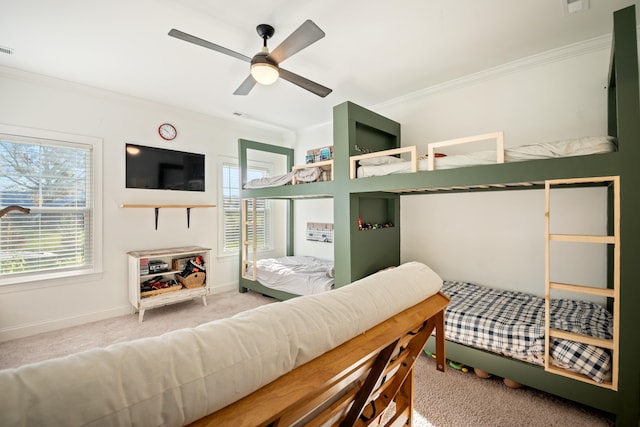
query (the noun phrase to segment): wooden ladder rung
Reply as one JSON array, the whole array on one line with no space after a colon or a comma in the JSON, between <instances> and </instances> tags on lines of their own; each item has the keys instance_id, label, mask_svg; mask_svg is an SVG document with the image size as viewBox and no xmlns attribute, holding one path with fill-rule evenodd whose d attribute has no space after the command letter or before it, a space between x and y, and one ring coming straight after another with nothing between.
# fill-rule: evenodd
<instances>
[{"instance_id":1,"label":"wooden ladder rung","mask_svg":"<svg viewBox=\"0 0 640 427\"><path fill-rule=\"evenodd\" d=\"M581 334L550 328L549 331L549 336L551 337L573 341L595 346L612 350L614 349L614 344L612 340L597 338Z\"/></svg>"},{"instance_id":2,"label":"wooden ladder rung","mask_svg":"<svg viewBox=\"0 0 640 427\"><path fill-rule=\"evenodd\" d=\"M575 242L590 243L603 243L612 244L616 243L615 236L608 236L586 235L559 234L549 234L549 239L553 241Z\"/></svg>"},{"instance_id":3,"label":"wooden ladder rung","mask_svg":"<svg viewBox=\"0 0 640 427\"><path fill-rule=\"evenodd\" d=\"M550 366L544 370L548 372L563 376L601 387L609 389L615 389L611 381L606 381L599 383L584 375L574 372L555 366Z\"/></svg>"},{"instance_id":4,"label":"wooden ladder rung","mask_svg":"<svg viewBox=\"0 0 640 427\"><path fill-rule=\"evenodd\" d=\"M585 183L597 183L614 182L618 181L619 177L617 176L605 176L601 177L596 177L574 178L566 178L546 180L549 186L556 185L578 184Z\"/></svg>"},{"instance_id":5,"label":"wooden ladder rung","mask_svg":"<svg viewBox=\"0 0 640 427\"><path fill-rule=\"evenodd\" d=\"M551 290L556 290L573 292L605 297L611 298L615 298L615 290L607 288L597 288L589 286L578 285L561 283L555 282L550 282L549 285Z\"/></svg>"}]
</instances>

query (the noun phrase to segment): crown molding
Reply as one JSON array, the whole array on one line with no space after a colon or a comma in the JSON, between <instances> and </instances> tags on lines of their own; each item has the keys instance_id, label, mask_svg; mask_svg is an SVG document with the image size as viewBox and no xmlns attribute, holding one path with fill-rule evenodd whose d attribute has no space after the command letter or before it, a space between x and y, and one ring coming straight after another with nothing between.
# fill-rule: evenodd
<instances>
[{"instance_id":1,"label":"crown molding","mask_svg":"<svg viewBox=\"0 0 640 427\"><path fill-rule=\"evenodd\" d=\"M573 57L581 56L611 48L612 39L611 34L599 37L553 49L539 54L533 55L462 77L431 86L372 106L373 109L383 109L442 92L459 89L465 86L499 78L543 65L563 61Z\"/></svg>"}]
</instances>

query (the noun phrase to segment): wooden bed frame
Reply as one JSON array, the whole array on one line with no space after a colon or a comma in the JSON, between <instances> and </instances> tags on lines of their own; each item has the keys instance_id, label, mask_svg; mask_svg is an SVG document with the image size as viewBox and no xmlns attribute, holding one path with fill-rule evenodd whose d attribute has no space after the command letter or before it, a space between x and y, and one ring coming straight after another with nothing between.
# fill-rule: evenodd
<instances>
[{"instance_id":1,"label":"wooden bed frame","mask_svg":"<svg viewBox=\"0 0 640 427\"><path fill-rule=\"evenodd\" d=\"M439 293L394 316L332 350L297 368L242 399L192 424L192 426L221 426L232 425L236 427L281 426L318 426L322 425L351 426L384 425L389 426L411 425L413 404L413 367L427 340L435 329L438 354L436 369L445 372L444 311L449 300L444 294Z\"/></svg>"},{"instance_id":2,"label":"wooden bed frame","mask_svg":"<svg viewBox=\"0 0 640 427\"><path fill-rule=\"evenodd\" d=\"M619 151L601 154L410 173L355 179L350 179L350 157L363 154L357 148L364 145L374 151L400 148L401 124L347 101L333 108L334 181L243 191L243 197L295 199L302 197L333 197L334 213L334 251L336 286L343 286L382 268L400 263L400 198L415 194L437 194L445 192L492 191L515 189L543 189L546 181L609 177L619 179L620 228L615 245L620 249L617 267L613 246L609 251L608 286L614 290L615 275L619 274L619 286L616 295L618 324L616 328L618 353L617 389L601 387L547 371L542 367L503 357L499 355L453 343L447 343L447 352L454 360L553 394L615 414L617 426L637 425L640 414L640 365L637 360L640 349L640 333L636 327L640 322L640 286L636 286L637 276L636 266L640 250L640 168L636 167L640 154L640 93L635 5L614 13L613 38L608 86L608 134L617 138ZM394 228L362 232L357 227L358 217L373 210L393 220ZM610 218L613 218L613 186L609 186ZM241 290L253 288L241 280ZM610 219L610 234L614 234L614 221ZM288 241L293 246L292 231L290 227ZM427 343L427 348L433 352L433 343Z\"/></svg>"}]
</instances>

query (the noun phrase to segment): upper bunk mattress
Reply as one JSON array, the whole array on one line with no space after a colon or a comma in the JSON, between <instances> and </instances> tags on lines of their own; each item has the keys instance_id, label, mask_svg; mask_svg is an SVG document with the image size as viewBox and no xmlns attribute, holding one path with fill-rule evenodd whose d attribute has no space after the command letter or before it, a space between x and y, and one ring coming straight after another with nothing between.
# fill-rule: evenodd
<instances>
[{"instance_id":1,"label":"upper bunk mattress","mask_svg":"<svg viewBox=\"0 0 640 427\"><path fill-rule=\"evenodd\" d=\"M512 162L578 156L605 153L616 151L616 141L614 137L606 136L602 137L587 137L528 145L506 149L504 151L505 162ZM384 159L374 158L361 160L357 172L358 178L411 172L411 162L397 157L389 156L384 156ZM449 169L461 167L496 164L496 150L487 150L467 154L451 155L435 158L435 170ZM427 159L425 155L418 159L418 170L427 171Z\"/></svg>"},{"instance_id":2,"label":"upper bunk mattress","mask_svg":"<svg viewBox=\"0 0 640 427\"><path fill-rule=\"evenodd\" d=\"M291 293L298 295L307 295L321 293L331 289L334 284L334 265L333 261L310 256L288 256L286 257L263 259L257 261L257 278L260 283L270 288Z\"/></svg>"},{"instance_id":3,"label":"upper bunk mattress","mask_svg":"<svg viewBox=\"0 0 640 427\"><path fill-rule=\"evenodd\" d=\"M451 300L445 315L445 333L448 340L494 352L500 354L540 365L544 364L545 331L544 326L545 316L544 299L526 293L500 290L462 282L445 281L442 290ZM551 327L557 329L605 339L613 339L613 322L611 314L601 306L592 302L563 299L551 299ZM551 364L583 374L600 383L610 378L611 354L607 349L567 340L551 339Z\"/></svg>"},{"instance_id":4,"label":"upper bunk mattress","mask_svg":"<svg viewBox=\"0 0 640 427\"><path fill-rule=\"evenodd\" d=\"M254 189L272 187L276 187L291 184L295 176L297 181L302 183L309 182L316 182L321 176L323 170L319 167L310 167L279 175L272 177L265 177L253 179L247 182L244 186L245 189Z\"/></svg>"}]
</instances>

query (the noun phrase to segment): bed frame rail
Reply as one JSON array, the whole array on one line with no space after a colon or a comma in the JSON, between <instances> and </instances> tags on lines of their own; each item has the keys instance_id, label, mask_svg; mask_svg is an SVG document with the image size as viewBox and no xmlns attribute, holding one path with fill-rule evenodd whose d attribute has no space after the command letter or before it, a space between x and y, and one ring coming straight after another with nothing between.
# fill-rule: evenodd
<instances>
[{"instance_id":1,"label":"bed frame rail","mask_svg":"<svg viewBox=\"0 0 640 427\"><path fill-rule=\"evenodd\" d=\"M333 169L333 159L328 159L330 160L325 160L317 162L300 165L293 166L291 170L294 174L293 175L291 184L294 185L299 184L295 173L298 171L310 168L318 167L328 174L328 180L332 182L334 178Z\"/></svg>"},{"instance_id":2,"label":"bed frame rail","mask_svg":"<svg viewBox=\"0 0 640 427\"><path fill-rule=\"evenodd\" d=\"M418 165L417 150L416 146L407 146L409 147L404 147L386 150L378 151L350 157L350 179L355 179L357 176L357 162L364 159L385 156L394 156L408 153L410 154L411 172L418 172Z\"/></svg>"},{"instance_id":3,"label":"bed frame rail","mask_svg":"<svg viewBox=\"0 0 640 427\"><path fill-rule=\"evenodd\" d=\"M437 369L445 372L444 327L444 311L450 299L443 294L439 293L394 316L332 350L297 368L242 399L192 424L194 426L321 426L378 426L411 425L413 405L413 367L425 344L434 330L436 331Z\"/></svg>"},{"instance_id":4,"label":"bed frame rail","mask_svg":"<svg viewBox=\"0 0 640 427\"><path fill-rule=\"evenodd\" d=\"M435 149L438 148L495 140L496 148L496 164L500 164L504 163L504 133L501 131L489 133L431 143L427 147L427 170L431 171L435 170L435 160L436 154ZM418 159L416 146L409 146L394 149L378 151L354 156L350 156L350 179L357 179L357 162L361 160L385 156L394 156L409 153L411 165L411 172L418 172Z\"/></svg>"},{"instance_id":5,"label":"bed frame rail","mask_svg":"<svg viewBox=\"0 0 640 427\"><path fill-rule=\"evenodd\" d=\"M428 158L427 170L431 171L435 170L435 149L438 148L471 143L480 142L491 140L495 140L496 144L496 164L500 164L504 163L504 133L500 131L491 133L460 138L428 144L427 152Z\"/></svg>"}]
</instances>

